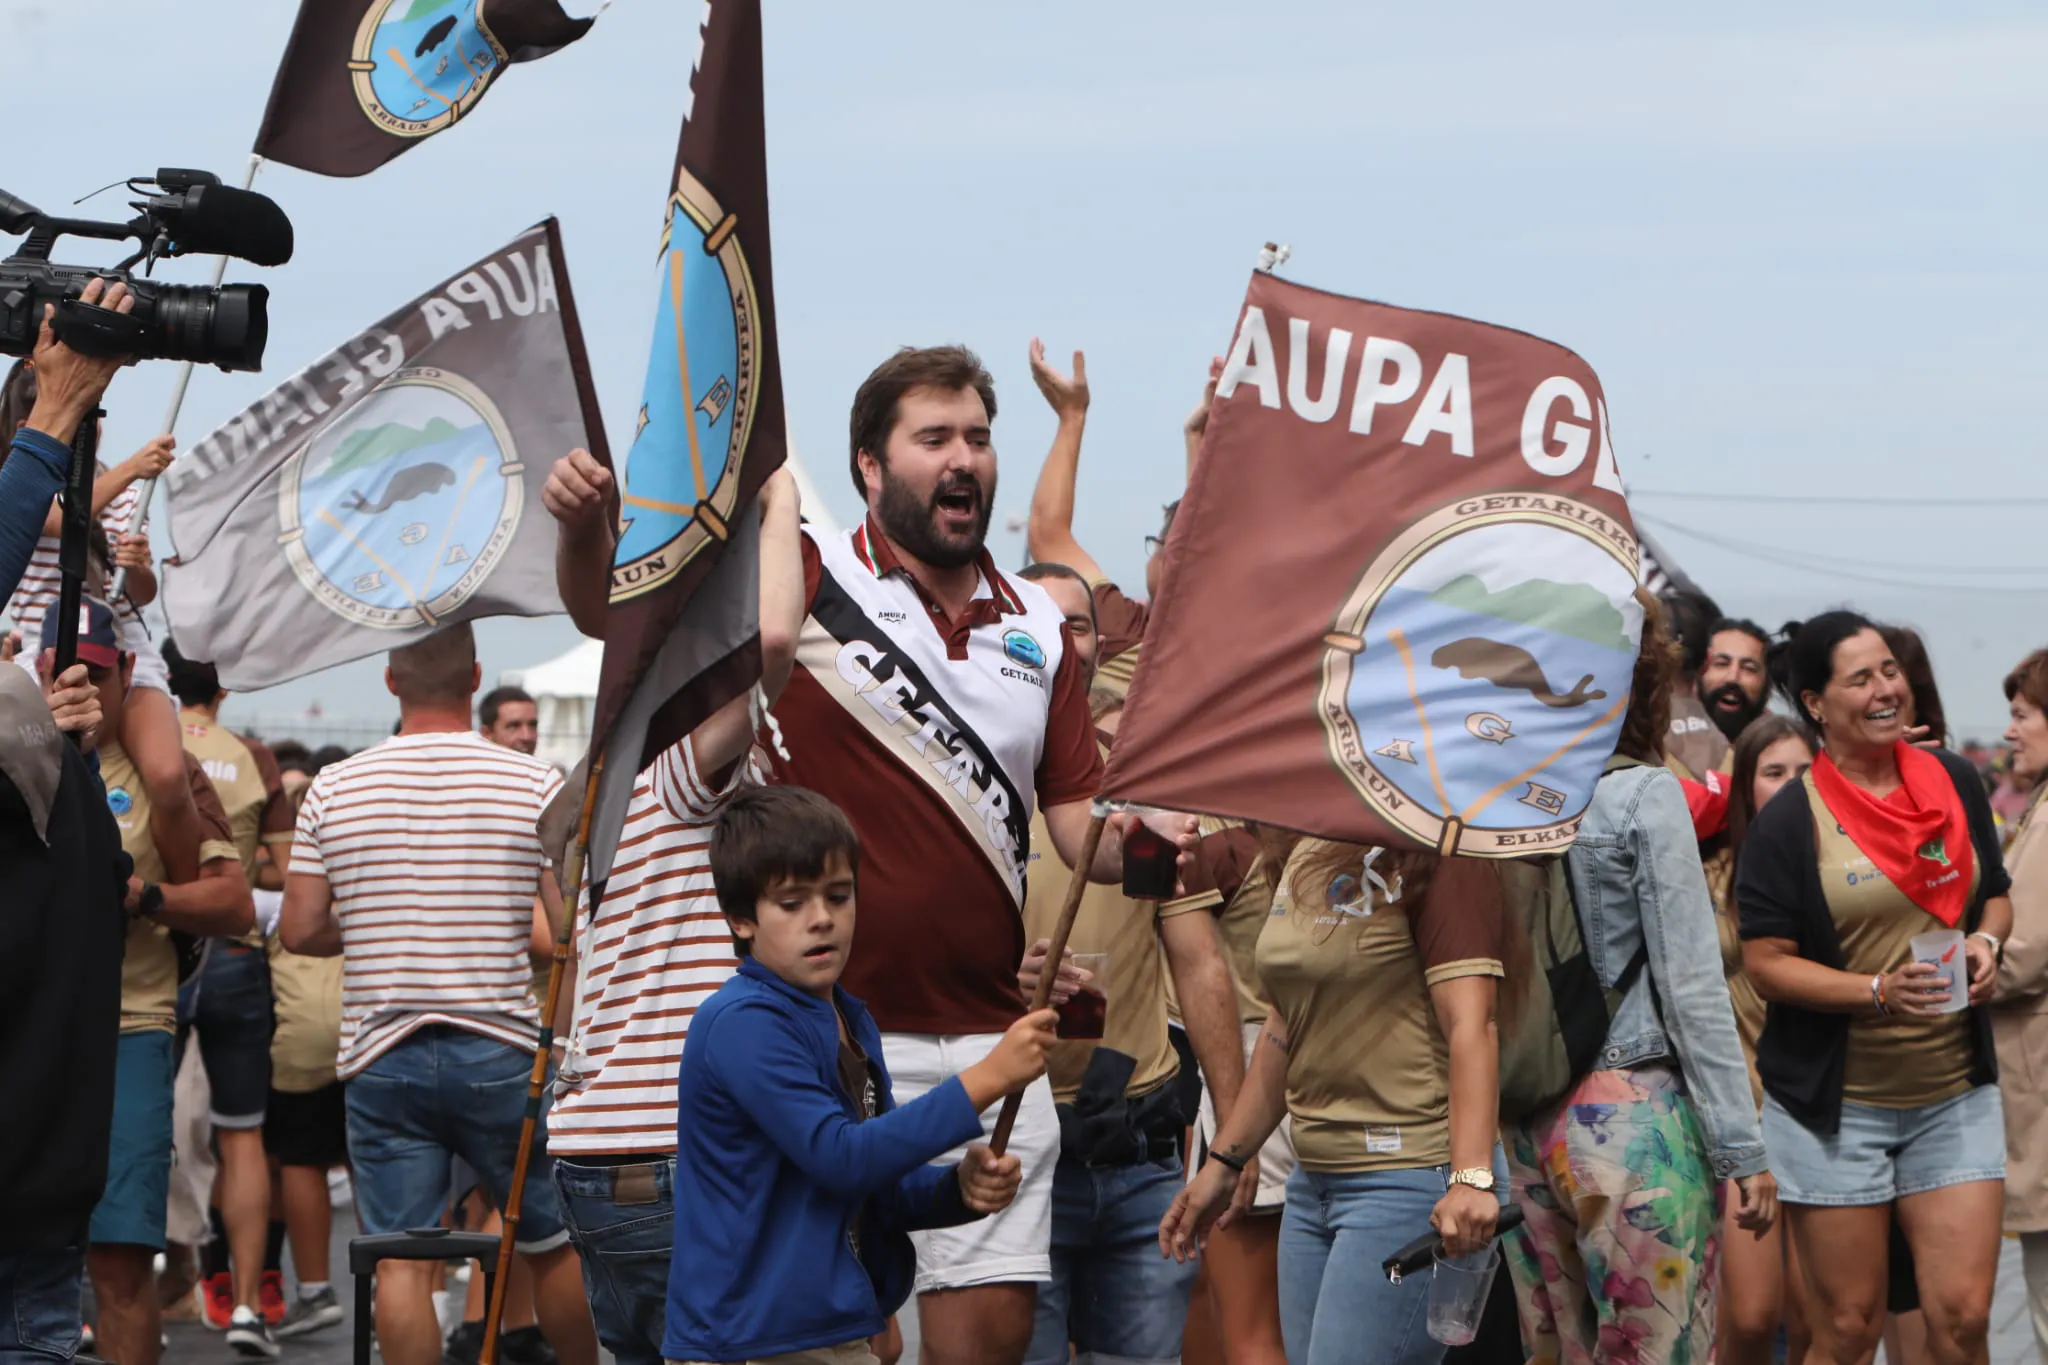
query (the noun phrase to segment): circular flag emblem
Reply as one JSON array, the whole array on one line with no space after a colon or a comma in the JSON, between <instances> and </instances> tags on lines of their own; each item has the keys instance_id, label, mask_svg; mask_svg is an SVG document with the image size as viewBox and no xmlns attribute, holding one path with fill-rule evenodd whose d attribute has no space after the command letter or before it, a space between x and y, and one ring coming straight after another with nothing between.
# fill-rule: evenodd
<instances>
[{"instance_id":1,"label":"circular flag emblem","mask_svg":"<svg viewBox=\"0 0 2048 1365\"><path fill-rule=\"evenodd\" d=\"M484 393L464 378L437 369L418 367L402 371L330 423L289 463L280 487L281 540L296 576L325 606L356 623L392 630L432 624L456 610L484 582L514 538L524 502L523 469L502 416Z\"/></svg>"},{"instance_id":2,"label":"circular flag emblem","mask_svg":"<svg viewBox=\"0 0 2048 1365\"><path fill-rule=\"evenodd\" d=\"M1554 497L1468 500L1435 512L1398 537L1370 566L1328 636L1320 712L1337 762L1366 801L1393 825L1446 853L1508 857L1538 851L1571 838L1620 730L1629 700L1643 611L1633 597L1639 551L1628 529L1591 506Z\"/></svg>"},{"instance_id":3,"label":"circular flag emblem","mask_svg":"<svg viewBox=\"0 0 2048 1365\"><path fill-rule=\"evenodd\" d=\"M1040 669L1046 666L1046 656L1042 647L1034 637L1022 630L1011 630L1003 636L1004 653L1014 662L1025 667Z\"/></svg>"},{"instance_id":4,"label":"circular flag emblem","mask_svg":"<svg viewBox=\"0 0 2048 1365\"><path fill-rule=\"evenodd\" d=\"M134 802L131 794L124 787L116 786L108 789L107 798L110 811L117 816L127 815L133 808Z\"/></svg>"},{"instance_id":5,"label":"circular flag emblem","mask_svg":"<svg viewBox=\"0 0 2048 1365\"><path fill-rule=\"evenodd\" d=\"M479 11L481 0L370 0L359 26L347 66L352 86L364 113L383 131L399 137L421 137L437 132L466 114L507 61L507 54L485 26Z\"/></svg>"},{"instance_id":6,"label":"circular flag emblem","mask_svg":"<svg viewBox=\"0 0 2048 1365\"><path fill-rule=\"evenodd\" d=\"M625 466L621 534L614 558L612 601L624 600L656 589L685 567L708 542L725 540L739 492L742 461L756 409L762 356L755 289L736 230L739 223L685 169L671 202L658 265L656 322L634 442Z\"/></svg>"}]
</instances>

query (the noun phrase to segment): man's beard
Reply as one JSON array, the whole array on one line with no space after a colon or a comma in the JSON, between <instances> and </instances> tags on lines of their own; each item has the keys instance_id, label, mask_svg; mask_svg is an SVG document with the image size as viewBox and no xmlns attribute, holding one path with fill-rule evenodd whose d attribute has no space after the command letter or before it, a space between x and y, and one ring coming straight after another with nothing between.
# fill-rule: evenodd
<instances>
[{"instance_id":1,"label":"man's beard","mask_svg":"<svg viewBox=\"0 0 2048 1365\"><path fill-rule=\"evenodd\" d=\"M923 498L884 468L876 517L889 537L921 562L941 570L959 569L973 562L982 554L992 514L993 487L983 488L976 477L964 473L943 479L928 498ZM943 495L971 489L978 500L978 514L971 537L950 537L938 528L938 504Z\"/></svg>"},{"instance_id":2,"label":"man's beard","mask_svg":"<svg viewBox=\"0 0 2048 1365\"><path fill-rule=\"evenodd\" d=\"M1766 709L1766 699L1761 697L1753 701L1737 682L1723 685L1711 693L1701 692L1699 698L1709 715L1727 739L1732 741L1739 737L1742 731ZM1731 706L1723 707L1722 702L1731 702Z\"/></svg>"}]
</instances>

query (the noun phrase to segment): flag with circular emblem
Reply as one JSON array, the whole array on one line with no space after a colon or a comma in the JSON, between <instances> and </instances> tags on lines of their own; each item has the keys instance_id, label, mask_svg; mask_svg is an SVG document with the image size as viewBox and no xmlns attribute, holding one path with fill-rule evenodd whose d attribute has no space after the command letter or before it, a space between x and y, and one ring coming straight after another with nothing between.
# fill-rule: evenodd
<instances>
[{"instance_id":1,"label":"flag with circular emblem","mask_svg":"<svg viewBox=\"0 0 2048 1365\"><path fill-rule=\"evenodd\" d=\"M467 116L509 65L537 60L583 37L593 20L569 17L555 0L302 0L253 151L261 157L323 175L348 177L364 175Z\"/></svg>"},{"instance_id":2,"label":"flag with circular emblem","mask_svg":"<svg viewBox=\"0 0 2048 1365\"><path fill-rule=\"evenodd\" d=\"M1253 275L1192 479L1164 547L1163 574L1105 780L1105 793L1151 805L1259 821L1354 843L1423 845L1447 853L1501 857L1560 850L1571 842L1627 712L1643 613L1636 596L1643 560L1614 459L1605 394L1588 363L1562 346L1504 326L1335 295L1263 273Z\"/></svg>"}]
</instances>

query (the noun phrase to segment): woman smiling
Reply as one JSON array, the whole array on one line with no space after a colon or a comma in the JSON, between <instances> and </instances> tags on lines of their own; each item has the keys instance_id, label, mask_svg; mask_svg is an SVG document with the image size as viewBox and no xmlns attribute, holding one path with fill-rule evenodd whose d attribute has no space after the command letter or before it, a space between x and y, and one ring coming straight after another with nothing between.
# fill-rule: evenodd
<instances>
[{"instance_id":1,"label":"woman smiling","mask_svg":"<svg viewBox=\"0 0 2048 1365\"><path fill-rule=\"evenodd\" d=\"M1915 1258L1931 1353L1943 1365L1973 1361L1984 1344L1996 1265L2005 1162L2003 1119L1986 1010L2000 947L2013 918L1995 827L1981 781L1965 760L1905 742L1909 682L1880 630L1855 613L1836 610L1805 623L1788 650L1791 691L1823 747L1811 770L1772 799L1751 824L1736 875L1746 971L1769 1006L1757 1060L1765 1091L1763 1130L1806 1285L1813 1359L1845 1365L1870 1359L1885 1319L1887 1234L1894 1210ZM1966 934L1953 969L1916 960L1915 937L1947 930ZM1959 987L1967 999L1952 999L1947 976L1954 968Z\"/></svg>"},{"instance_id":2,"label":"woman smiling","mask_svg":"<svg viewBox=\"0 0 2048 1365\"><path fill-rule=\"evenodd\" d=\"M2048 1359L2048 1096L2030 1078L2048 1073L2048 941L2048 814L2044 814L2048 769L2048 650L2039 650L2025 658L2003 682L2012 721L2004 737L2012 747L2012 774L2032 794L2006 858L2012 881L2013 927L1998 971L1993 1030L2005 1082L2008 1179L2003 1226L2021 1241L2030 1306L2039 1348Z\"/></svg>"}]
</instances>

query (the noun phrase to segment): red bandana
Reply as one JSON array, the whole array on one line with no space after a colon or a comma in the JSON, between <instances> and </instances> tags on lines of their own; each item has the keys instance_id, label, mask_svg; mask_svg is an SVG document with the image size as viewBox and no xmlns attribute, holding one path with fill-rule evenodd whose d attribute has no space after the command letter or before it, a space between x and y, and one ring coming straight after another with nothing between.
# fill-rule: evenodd
<instances>
[{"instance_id":1,"label":"red bandana","mask_svg":"<svg viewBox=\"0 0 2048 1365\"><path fill-rule=\"evenodd\" d=\"M1974 854L1961 798L1944 765L1930 753L1900 741L1896 748L1896 760L1903 786L1883 800L1849 781L1824 751L1812 767L1815 786L1847 835L1889 881L1921 908L1952 929L1961 922L1973 884Z\"/></svg>"}]
</instances>

